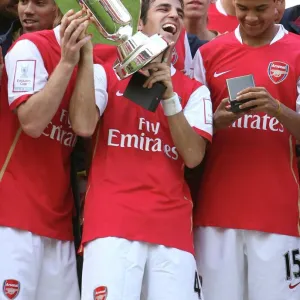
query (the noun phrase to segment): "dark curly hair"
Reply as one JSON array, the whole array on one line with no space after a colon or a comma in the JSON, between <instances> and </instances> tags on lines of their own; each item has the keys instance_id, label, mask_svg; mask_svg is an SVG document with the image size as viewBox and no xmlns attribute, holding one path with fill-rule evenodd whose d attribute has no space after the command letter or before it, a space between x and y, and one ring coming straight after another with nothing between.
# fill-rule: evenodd
<instances>
[{"instance_id":1,"label":"dark curly hair","mask_svg":"<svg viewBox=\"0 0 300 300\"><path fill-rule=\"evenodd\" d=\"M143 24L146 24L147 21L147 17L148 11L150 7L150 5L156 0L142 0L141 11L140 19L142 20ZM182 9L184 9L184 4L183 0L179 0L179 1L181 5Z\"/></svg>"}]
</instances>

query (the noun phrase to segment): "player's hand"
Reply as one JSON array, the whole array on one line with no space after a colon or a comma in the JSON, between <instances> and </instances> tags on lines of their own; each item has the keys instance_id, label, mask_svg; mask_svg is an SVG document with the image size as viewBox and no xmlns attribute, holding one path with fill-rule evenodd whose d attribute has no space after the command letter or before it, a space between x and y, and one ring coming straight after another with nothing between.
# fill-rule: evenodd
<instances>
[{"instance_id":1,"label":"player's hand","mask_svg":"<svg viewBox=\"0 0 300 300\"><path fill-rule=\"evenodd\" d=\"M93 57L93 45L91 39L85 43L81 49L81 57L87 57L85 56L92 57ZM96 23L96 22L95 18L91 15L90 11L88 10L82 5L82 10L84 15L86 15L89 19L90 23ZM87 37L87 32L85 31L86 32L82 32L80 36L80 39L83 39L86 35Z\"/></svg>"},{"instance_id":2,"label":"player's hand","mask_svg":"<svg viewBox=\"0 0 300 300\"><path fill-rule=\"evenodd\" d=\"M62 20L60 31L61 41L61 61L66 63L74 68L78 64L80 57L80 51L83 46L91 40L91 36L85 34L88 26L90 22L90 16L85 14L84 10L78 11L80 12L75 13L71 10L65 14Z\"/></svg>"},{"instance_id":3,"label":"player's hand","mask_svg":"<svg viewBox=\"0 0 300 300\"><path fill-rule=\"evenodd\" d=\"M220 103L213 116L214 122L214 130L218 130L226 128L230 126L234 122L240 118L245 114L243 113L234 113L230 111L230 107L229 98L224 98Z\"/></svg>"},{"instance_id":4,"label":"player's hand","mask_svg":"<svg viewBox=\"0 0 300 300\"><path fill-rule=\"evenodd\" d=\"M247 99L255 99L240 105L240 109L249 108L253 106L257 106L248 111L248 112L252 113L259 112L263 112L271 116L276 116L280 107L278 106L280 105L278 101L272 97L268 91L263 87L251 87L253 88L248 88L238 93L237 101L239 101Z\"/></svg>"},{"instance_id":5,"label":"player's hand","mask_svg":"<svg viewBox=\"0 0 300 300\"><path fill-rule=\"evenodd\" d=\"M1 85L2 71L3 73L4 64L4 60L2 51L2 47L0 45L0 83Z\"/></svg>"},{"instance_id":6,"label":"player's hand","mask_svg":"<svg viewBox=\"0 0 300 300\"><path fill-rule=\"evenodd\" d=\"M152 88L152 87L156 82L160 82L164 85L166 86L166 90L162 97L164 98L162 99L167 99L171 98L174 94L172 80L171 75L170 60L170 56L173 49L173 47L169 47L165 53L163 57L163 61L161 62L155 62L149 63L145 68L144 66L143 70L148 70L150 74L149 78L146 80L143 86L145 88Z\"/></svg>"}]
</instances>

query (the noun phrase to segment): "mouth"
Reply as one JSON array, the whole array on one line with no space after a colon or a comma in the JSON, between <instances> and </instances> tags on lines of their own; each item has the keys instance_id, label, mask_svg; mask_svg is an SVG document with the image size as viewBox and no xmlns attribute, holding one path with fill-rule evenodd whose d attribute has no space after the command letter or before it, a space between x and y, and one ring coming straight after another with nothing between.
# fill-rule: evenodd
<instances>
[{"instance_id":1,"label":"mouth","mask_svg":"<svg viewBox=\"0 0 300 300\"><path fill-rule=\"evenodd\" d=\"M36 21L31 19L24 19L23 22L25 25L32 25L32 24L36 23Z\"/></svg>"},{"instance_id":2,"label":"mouth","mask_svg":"<svg viewBox=\"0 0 300 300\"><path fill-rule=\"evenodd\" d=\"M194 0L192 1L190 1L186 4L189 5L203 5L200 1Z\"/></svg>"},{"instance_id":3,"label":"mouth","mask_svg":"<svg viewBox=\"0 0 300 300\"><path fill-rule=\"evenodd\" d=\"M169 23L167 23L163 25L162 28L164 31L173 35L175 35L177 32L177 26L175 24Z\"/></svg>"}]
</instances>

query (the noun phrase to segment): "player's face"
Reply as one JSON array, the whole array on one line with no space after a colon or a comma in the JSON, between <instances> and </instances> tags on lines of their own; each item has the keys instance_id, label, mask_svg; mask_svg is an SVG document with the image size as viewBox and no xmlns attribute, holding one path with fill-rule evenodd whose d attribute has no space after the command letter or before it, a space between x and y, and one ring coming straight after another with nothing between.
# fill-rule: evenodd
<instances>
[{"instance_id":1,"label":"player's face","mask_svg":"<svg viewBox=\"0 0 300 300\"><path fill-rule=\"evenodd\" d=\"M278 23L280 22L283 16L285 10L285 6L286 6L285 0L277 0L277 11L275 17L275 22Z\"/></svg>"},{"instance_id":2,"label":"player's face","mask_svg":"<svg viewBox=\"0 0 300 300\"><path fill-rule=\"evenodd\" d=\"M274 24L274 20L277 6L277 0L234 0L235 7L236 11L236 15L238 19L242 29L246 35L253 37L257 37L264 33L267 30Z\"/></svg>"},{"instance_id":3,"label":"player's face","mask_svg":"<svg viewBox=\"0 0 300 300\"><path fill-rule=\"evenodd\" d=\"M18 10L19 16L23 29L24 33L28 32L32 32L47 29L52 29L53 27L54 21L57 15L57 6L53 0L20 0L18 6Z\"/></svg>"},{"instance_id":4,"label":"player's face","mask_svg":"<svg viewBox=\"0 0 300 300\"><path fill-rule=\"evenodd\" d=\"M188 19L196 19L204 17L206 18L207 16L208 9L211 2L211 0L184 0L184 8L185 18Z\"/></svg>"},{"instance_id":5,"label":"player's face","mask_svg":"<svg viewBox=\"0 0 300 300\"><path fill-rule=\"evenodd\" d=\"M169 42L175 42L178 40L181 30L183 27L183 22L184 12L179 0L154 0L150 5L147 15L147 19L145 24L141 21L138 29L147 35L151 36L155 34L159 34L165 38Z\"/></svg>"}]
</instances>

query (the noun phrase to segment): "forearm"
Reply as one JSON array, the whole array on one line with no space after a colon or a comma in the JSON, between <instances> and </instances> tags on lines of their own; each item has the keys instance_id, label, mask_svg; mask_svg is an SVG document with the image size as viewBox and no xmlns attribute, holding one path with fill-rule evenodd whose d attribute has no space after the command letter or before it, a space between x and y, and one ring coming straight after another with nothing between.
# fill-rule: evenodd
<instances>
[{"instance_id":1,"label":"forearm","mask_svg":"<svg viewBox=\"0 0 300 300\"><path fill-rule=\"evenodd\" d=\"M280 106L280 111L278 115L277 116L278 121L298 140L300 140L300 114L294 111L282 104Z\"/></svg>"},{"instance_id":2,"label":"forearm","mask_svg":"<svg viewBox=\"0 0 300 300\"><path fill-rule=\"evenodd\" d=\"M50 77L49 80L43 89L36 94L32 95L25 103L20 105L17 110L18 117L21 125L24 132L33 137L39 137L50 122L54 116L58 109L60 105L64 95L73 71L73 67L67 64L60 62Z\"/></svg>"},{"instance_id":3,"label":"forearm","mask_svg":"<svg viewBox=\"0 0 300 300\"><path fill-rule=\"evenodd\" d=\"M183 159L187 167L193 168L200 164L205 154L206 145L206 141L194 131L194 129L190 126L183 113L184 112L179 113L168 117L168 121L171 134L174 143L179 153Z\"/></svg>"},{"instance_id":4,"label":"forearm","mask_svg":"<svg viewBox=\"0 0 300 300\"><path fill-rule=\"evenodd\" d=\"M99 112L95 100L94 72L93 67L93 59L92 54L88 56L82 56L79 64L77 76L75 89L72 96L70 104L70 119L74 132L80 136L87 137L93 134L99 119Z\"/></svg>"}]
</instances>

